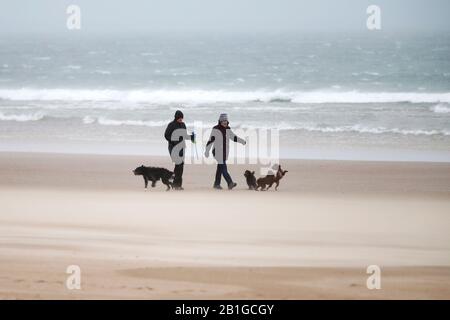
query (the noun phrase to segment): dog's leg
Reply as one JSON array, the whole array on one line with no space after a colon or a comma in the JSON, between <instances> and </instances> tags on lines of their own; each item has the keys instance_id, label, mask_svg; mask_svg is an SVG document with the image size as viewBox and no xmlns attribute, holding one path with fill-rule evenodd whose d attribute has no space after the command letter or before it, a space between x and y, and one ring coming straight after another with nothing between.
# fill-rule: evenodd
<instances>
[{"instance_id":1,"label":"dog's leg","mask_svg":"<svg viewBox=\"0 0 450 320\"><path fill-rule=\"evenodd\" d=\"M276 192L279 185L279 181L277 181L275 187Z\"/></svg>"},{"instance_id":2,"label":"dog's leg","mask_svg":"<svg viewBox=\"0 0 450 320\"><path fill-rule=\"evenodd\" d=\"M170 182L166 179L162 179L162 183L166 185L167 188L166 191L169 191L171 187L171 186Z\"/></svg>"},{"instance_id":3,"label":"dog's leg","mask_svg":"<svg viewBox=\"0 0 450 320\"><path fill-rule=\"evenodd\" d=\"M148 178L144 176L145 188L149 187L148 186Z\"/></svg>"}]
</instances>

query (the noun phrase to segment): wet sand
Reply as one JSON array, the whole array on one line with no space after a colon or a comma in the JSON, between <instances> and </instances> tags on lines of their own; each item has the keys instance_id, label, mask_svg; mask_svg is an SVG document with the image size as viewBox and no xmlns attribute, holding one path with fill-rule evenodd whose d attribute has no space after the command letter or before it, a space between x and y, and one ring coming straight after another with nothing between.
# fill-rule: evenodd
<instances>
[{"instance_id":1,"label":"wet sand","mask_svg":"<svg viewBox=\"0 0 450 320\"><path fill-rule=\"evenodd\" d=\"M257 170L256 166L230 165L230 172L239 185L234 191L211 189L215 167L204 165L186 165L183 187L187 190L166 192L161 182L153 189L144 190L142 178L133 176L131 170L141 164L172 167L167 158L22 153L0 153L0 299L90 299L94 298L181 299L359 299L399 298L408 299L450 299L450 164L418 163L284 160L281 165L289 171L281 182L279 191L256 192L246 190L243 172L247 168ZM80 265L82 290L68 290L65 285L67 265ZM381 290L368 290L366 268L374 264L381 267Z\"/></svg>"}]
</instances>

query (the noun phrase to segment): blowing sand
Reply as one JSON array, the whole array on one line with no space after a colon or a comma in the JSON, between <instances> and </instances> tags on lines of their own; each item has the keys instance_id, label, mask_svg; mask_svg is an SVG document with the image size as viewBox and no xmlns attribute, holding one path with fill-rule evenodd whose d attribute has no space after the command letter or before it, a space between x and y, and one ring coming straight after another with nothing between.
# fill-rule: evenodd
<instances>
[{"instance_id":1,"label":"blowing sand","mask_svg":"<svg viewBox=\"0 0 450 320\"><path fill-rule=\"evenodd\" d=\"M185 191L166 191L160 181L155 189L144 190L142 178L133 176L131 170L141 164L172 167L167 158L19 153L0 153L0 298L13 299L72 299L111 298L166 299L318 299L345 298L358 299L400 298L411 299L450 299L450 164L331 161L282 161L284 168L289 170L278 191L256 192L247 190L242 171L253 166L232 165L229 170L239 186L234 191L211 190L215 166L186 165L184 181ZM77 264L81 269L81 290L67 290L66 285L66 267ZM367 290L366 267L377 264L381 269L381 290Z\"/></svg>"}]
</instances>

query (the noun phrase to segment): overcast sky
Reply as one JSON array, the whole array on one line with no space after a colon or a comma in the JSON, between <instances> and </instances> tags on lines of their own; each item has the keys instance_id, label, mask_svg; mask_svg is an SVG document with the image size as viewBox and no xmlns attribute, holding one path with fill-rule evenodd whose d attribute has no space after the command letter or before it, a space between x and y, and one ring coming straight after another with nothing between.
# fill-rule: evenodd
<instances>
[{"instance_id":1,"label":"overcast sky","mask_svg":"<svg viewBox=\"0 0 450 320\"><path fill-rule=\"evenodd\" d=\"M381 7L382 32L443 30L450 33L450 0L444 0L294 0L13 0L9 1L3 0L0 6L0 34L29 33L57 33L68 32L66 25L66 9L69 4L77 4L81 9L81 24L83 33L106 33L104 34L163 32L171 31L206 32L244 32L291 31L300 32L323 31L366 31L366 9L371 3Z\"/></svg>"}]
</instances>

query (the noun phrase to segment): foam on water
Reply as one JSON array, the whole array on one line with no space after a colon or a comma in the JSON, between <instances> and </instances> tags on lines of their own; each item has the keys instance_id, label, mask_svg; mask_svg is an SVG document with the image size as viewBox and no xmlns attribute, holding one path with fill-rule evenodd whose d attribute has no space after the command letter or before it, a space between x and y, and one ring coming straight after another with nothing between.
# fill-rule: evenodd
<instances>
[{"instance_id":1,"label":"foam on water","mask_svg":"<svg viewBox=\"0 0 450 320\"><path fill-rule=\"evenodd\" d=\"M350 133L375 134L389 134L410 135L417 136L421 135L430 136L437 135L450 136L450 130L402 129L398 128L376 127L371 127L358 124L349 126L326 126L298 124L294 124L286 122L274 123L267 123L251 124L236 122L234 124L234 128L248 129L266 129L264 130L276 129L281 131L294 130L302 130L311 132L330 133ZM116 119L111 119L103 117L96 118L91 116L87 116L82 119L84 124L91 124L95 123L106 126L135 126L158 127L163 127L167 125L167 121L156 121L124 119L120 120ZM201 127L207 129L212 127L215 123L202 123Z\"/></svg>"},{"instance_id":2,"label":"foam on water","mask_svg":"<svg viewBox=\"0 0 450 320\"><path fill-rule=\"evenodd\" d=\"M423 135L427 136L438 135L450 136L450 130L430 130L420 129L414 130L394 128L378 127L369 127L356 124L357 125L347 126L328 127L310 126L299 127L295 129L297 129L315 132L330 133L352 133L350 132L369 134L389 134L412 135Z\"/></svg>"},{"instance_id":3,"label":"foam on water","mask_svg":"<svg viewBox=\"0 0 450 320\"><path fill-rule=\"evenodd\" d=\"M19 122L38 121L44 119L45 115L41 113L25 114L5 114L1 112L0 113L0 121L14 121Z\"/></svg>"},{"instance_id":4,"label":"foam on water","mask_svg":"<svg viewBox=\"0 0 450 320\"><path fill-rule=\"evenodd\" d=\"M436 113L450 113L450 106L447 104L437 104L431 108L432 111Z\"/></svg>"},{"instance_id":5,"label":"foam on water","mask_svg":"<svg viewBox=\"0 0 450 320\"><path fill-rule=\"evenodd\" d=\"M163 89L155 90L102 90L80 89L39 89L24 88L20 89L0 89L0 99L19 101L110 101L137 102L148 102L161 104L180 103L205 103L224 102L235 103L256 101L267 102L286 102L315 104L322 103L394 103L398 102L421 103L450 103L450 92L435 93L415 92L366 92L352 91L348 92L328 91L285 91L281 89L272 91L257 90L251 91L200 90L167 90Z\"/></svg>"},{"instance_id":6,"label":"foam on water","mask_svg":"<svg viewBox=\"0 0 450 320\"><path fill-rule=\"evenodd\" d=\"M124 125L129 126L138 126L157 127L161 127L167 125L167 121L154 121L132 120L126 120L128 119L122 120L110 119L103 117L99 117L97 118L89 116L87 116L83 118L83 123L86 124L98 123L99 125L112 126L120 126Z\"/></svg>"}]
</instances>

